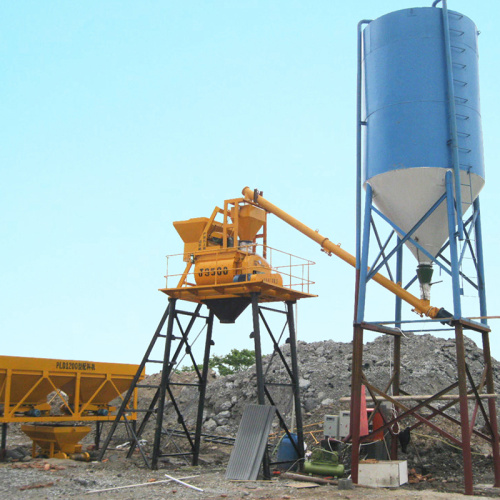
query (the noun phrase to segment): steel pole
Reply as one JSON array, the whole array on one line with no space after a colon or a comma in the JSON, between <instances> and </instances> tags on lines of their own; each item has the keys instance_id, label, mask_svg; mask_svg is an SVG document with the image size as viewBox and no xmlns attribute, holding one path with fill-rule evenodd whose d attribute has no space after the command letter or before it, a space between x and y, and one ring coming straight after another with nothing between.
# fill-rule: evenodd
<instances>
[{"instance_id":1,"label":"steel pole","mask_svg":"<svg viewBox=\"0 0 500 500\"><path fill-rule=\"evenodd\" d=\"M293 381L292 379L294 400L296 425L297 441L299 456L300 459L304 459L304 448L303 425L301 403L300 397L299 374L297 351L297 342L293 310L294 301L286 301L289 333L289 341L292 369ZM299 461L301 471L303 468L303 460Z\"/></svg>"},{"instance_id":2,"label":"steel pole","mask_svg":"<svg viewBox=\"0 0 500 500\"><path fill-rule=\"evenodd\" d=\"M393 395L400 395L400 389L401 341L401 336L392 336L393 348L393 384L392 382ZM396 257L396 282L401 284L403 277L403 249L401 245L398 249ZM395 327L401 329L402 311L402 301L400 297L396 296L395 305ZM391 460L397 460L398 456L398 448L399 440L397 435L392 435L391 444ZM398 243L402 239L398 237Z\"/></svg>"},{"instance_id":3,"label":"steel pole","mask_svg":"<svg viewBox=\"0 0 500 500\"><path fill-rule=\"evenodd\" d=\"M364 319L365 304L368 267L367 265L368 261L371 220L371 214L372 198L373 194L371 186L367 183L363 230L362 243L361 266L360 270L359 285L356 319L356 323L362 323Z\"/></svg>"},{"instance_id":4,"label":"steel pole","mask_svg":"<svg viewBox=\"0 0 500 500\"><path fill-rule=\"evenodd\" d=\"M487 311L486 292L485 283L484 260L483 256L482 233L481 214L479 197L477 197L473 204L474 211L476 215L476 219L474 227L477 264L478 290L480 309L481 323L487 326L487 321L486 317L488 316Z\"/></svg>"},{"instance_id":5,"label":"steel pole","mask_svg":"<svg viewBox=\"0 0 500 500\"><path fill-rule=\"evenodd\" d=\"M251 336L254 340L254 344L256 367L257 388L258 404L261 405L265 405L265 385L262 362L261 339L260 332L259 309L259 293L253 292L251 295L252 308L253 324L253 331ZM270 470L270 463L266 445L263 460L263 473L264 479L271 479Z\"/></svg>"},{"instance_id":6,"label":"steel pole","mask_svg":"<svg viewBox=\"0 0 500 500\"><path fill-rule=\"evenodd\" d=\"M101 431L103 424L103 423L99 421L96 421L96 426L94 442L95 446L95 450L98 451L100 446Z\"/></svg>"},{"instance_id":7,"label":"steel pole","mask_svg":"<svg viewBox=\"0 0 500 500\"><path fill-rule=\"evenodd\" d=\"M459 394L462 450L464 473L465 495L473 495L473 490L472 456L471 451L471 431L469 425L469 417L466 368L465 351L463 331L463 327L458 320L455 324L455 330L456 348Z\"/></svg>"},{"instance_id":8,"label":"steel pole","mask_svg":"<svg viewBox=\"0 0 500 500\"><path fill-rule=\"evenodd\" d=\"M202 375L200 382L197 418L195 433L193 460L192 462L193 466L198 465L199 454L201 441L201 435L203 420L203 414L205 399L208 374L210 357L210 351L213 344L212 338L214 314L210 311L208 320L207 335L206 333L204 356L203 360Z\"/></svg>"},{"instance_id":9,"label":"steel pole","mask_svg":"<svg viewBox=\"0 0 500 500\"><path fill-rule=\"evenodd\" d=\"M5 460L6 456L6 447L7 437L8 423L2 423L1 437L0 452L0 460Z\"/></svg>"},{"instance_id":10,"label":"steel pole","mask_svg":"<svg viewBox=\"0 0 500 500\"><path fill-rule=\"evenodd\" d=\"M351 455L351 475L353 483L358 484L358 478L359 457L360 439L361 398L362 365L363 353L363 329L360 324L355 324L354 328L353 345L352 375L351 394L351 403L350 430L352 446Z\"/></svg>"},{"instance_id":11,"label":"steel pole","mask_svg":"<svg viewBox=\"0 0 500 500\"><path fill-rule=\"evenodd\" d=\"M259 310L258 300L259 298L259 293L255 292L251 294L253 321L253 331L252 336L254 343L256 366L257 390L258 400L258 404L263 405L265 404L265 400L264 379L262 363L261 340L260 333Z\"/></svg>"},{"instance_id":12,"label":"steel pole","mask_svg":"<svg viewBox=\"0 0 500 500\"><path fill-rule=\"evenodd\" d=\"M362 54L363 41L362 38L362 28L364 24L369 24L371 20L366 19L360 21L357 26L357 90L356 113L356 202L356 262L359 263L361 254L361 226L362 192L362 126L367 124L362 119L362 81L363 77ZM358 263L357 269L360 268Z\"/></svg>"},{"instance_id":13,"label":"steel pole","mask_svg":"<svg viewBox=\"0 0 500 500\"><path fill-rule=\"evenodd\" d=\"M461 318L460 282L459 279L460 274L455 227L455 201L453 196L452 171L448 170L445 177L446 181L447 205L448 226L449 240L450 256L452 275L453 305L454 303L454 319L457 320Z\"/></svg>"},{"instance_id":14,"label":"steel pole","mask_svg":"<svg viewBox=\"0 0 500 500\"><path fill-rule=\"evenodd\" d=\"M500 447L496 403L495 399L488 399L489 418L492 432L492 453L494 461L494 465L495 487L500 487L500 456L499 445ZM487 392L491 394L495 393L495 388L494 384L490 345L488 332L482 332L482 338L483 354L486 371L486 382Z\"/></svg>"},{"instance_id":15,"label":"steel pole","mask_svg":"<svg viewBox=\"0 0 500 500\"><path fill-rule=\"evenodd\" d=\"M170 373L169 367L170 363L170 353L173 334L173 330L174 320L176 313L175 307L177 298L169 298L169 314L167 324L167 328L162 373L159 391L156 424L151 467L155 471L158 467L158 460L160 453L160 447L165 399L166 387Z\"/></svg>"}]
</instances>

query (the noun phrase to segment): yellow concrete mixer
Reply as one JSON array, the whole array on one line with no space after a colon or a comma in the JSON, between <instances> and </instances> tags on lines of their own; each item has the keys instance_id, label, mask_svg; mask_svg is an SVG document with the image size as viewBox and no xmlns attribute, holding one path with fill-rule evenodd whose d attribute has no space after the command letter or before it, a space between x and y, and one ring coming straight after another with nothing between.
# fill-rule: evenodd
<instances>
[{"instance_id":1,"label":"yellow concrete mixer","mask_svg":"<svg viewBox=\"0 0 500 500\"><path fill-rule=\"evenodd\" d=\"M273 267L267 257L269 252L286 254L267 246L267 211L248 200L243 198L225 200L223 209L216 206L210 217L200 217L174 222L174 226L184 243L183 261L185 264L183 272L167 276L167 280L176 276L179 280L175 288L167 287L161 290L171 297L206 304L223 323L232 323L250 302L250 293L258 293L260 302L295 300L314 296L308 293L310 283L308 269L313 262L286 253L288 264L294 259L294 265Z\"/></svg>"},{"instance_id":2,"label":"yellow concrete mixer","mask_svg":"<svg viewBox=\"0 0 500 500\"><path fill-rule=\"evenodd\" d=\"M266 211L250 205L239 206L235 205L229 211L228 215L231 222L225 224L214 221L215 214L210 218L203 217L174 222L174 226L185 244L184 253L186 261L195 260L194 277L197 285L211 285L260 280L282 286L282 278L280 274L272 271L271 266L263 257L256 255L254 242L259 231L266 223ZM235 247L235 238L238 243Z\"/></svg>"}]
</instances>

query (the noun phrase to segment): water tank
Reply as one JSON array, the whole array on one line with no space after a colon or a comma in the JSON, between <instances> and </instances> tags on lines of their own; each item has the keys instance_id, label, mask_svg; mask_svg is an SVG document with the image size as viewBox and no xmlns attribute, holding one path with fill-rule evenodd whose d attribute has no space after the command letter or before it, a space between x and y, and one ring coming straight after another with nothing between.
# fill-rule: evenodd
<instances>
[{"instance_id":1,"label":"water tank","mask_svg":"<svg viewBox=\"0 0 500 500\"><path fill-rule=\"evenodd\" d=\"M406 9L390 13L371 22L363 31L363 57L366 128L364 159L364 181L372 185L375 205L398 226L407 233L445 192L445 172L453 167L451 140L446 58L442 9L429 7ZM453 81L462 190L462 212L465 213L484 185L484 172L478 77L477 28L469 18L456 12L448 11ZM434 257L448 237L446 207L445 203L419 228L413 237ZM431 260L412 245L408 245L420 263L425 265Z\"/></svg>"},{"instance_id":2,"label":"water tank","mask_svg":"<svg viewBox=\"0 0 500 500\"><path fill-rule=\"evenodd\" d=\"M277 460L279 463L278 468L282 470L297 470L298 466L298 461L300 458L296 450L294 445L287 434L282 439L278 447ZM292 433L290 434L292 439L296 446L298 443L298 438L296 434Z\"/></svg>"}]
</instances>

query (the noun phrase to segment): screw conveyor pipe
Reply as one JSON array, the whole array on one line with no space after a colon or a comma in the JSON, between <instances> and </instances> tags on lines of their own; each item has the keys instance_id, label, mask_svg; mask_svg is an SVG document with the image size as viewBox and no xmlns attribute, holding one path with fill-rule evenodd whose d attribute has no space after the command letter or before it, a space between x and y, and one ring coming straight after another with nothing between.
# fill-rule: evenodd
<instances>
[{"instance_id":1,"label":"screw conveyor pipe","mask_svg":"<svg viewBox=\"0 0 500 500\"><path fill-rule=\"evenodd\" d=\"M247 200L257 204L268 212L273 214L319 244L324 251L329 254L333 254L352 266L356 268L356 258L338 245L333 243L327 238L304 224L262 197L259 191L245 187L242 192ZM445 316L451 316L442 309L431 306L428 301L418 298L399 285L379 273L377 273L372 279L397 296L414 307L415 312L433 319Z\"/></svg>"}]
</instances>

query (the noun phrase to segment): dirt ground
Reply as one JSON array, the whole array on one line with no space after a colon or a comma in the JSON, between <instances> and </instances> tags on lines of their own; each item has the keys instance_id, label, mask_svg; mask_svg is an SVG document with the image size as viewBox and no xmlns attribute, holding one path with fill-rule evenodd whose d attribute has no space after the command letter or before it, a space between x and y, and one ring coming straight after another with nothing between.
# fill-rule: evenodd
<instances>
[{"instance_id":1,"label":"dirt ground","mask_svg":"<svg viewBox=\"0 0 500 500\"><path fill-rule=\"evenodd\" d=\"M0 464L0 498L17 499L58 499L62 498L89 499L156 499L171 498L194 499L306 499L329 498L354 499L361 498L436 499L464 499L462 480L457 478L446 480L436 478L431 482L422 481L417 484L408 484L396 489L357 487L351 490L341 490L335 485L315 485L278 477L268 481L229 481L225 479L226 461L232 448L226 446L206 446L201 458L202 465L195 467L183 464L162 464L161 470L153 471L146 469L140 457L126 459L126 450L114 450L108 453L104 461L81 462L70 460L25 458ZM485 498L500 498L500 491L486 484L475 484L475 494ZM204 491L195 490L173 482L166 482L165 474L184 481ZM219 458L221 463L213 465L214 452ZM122 487L138 484L144 485L130 488Z\"/></svg>"}]
</instances>

